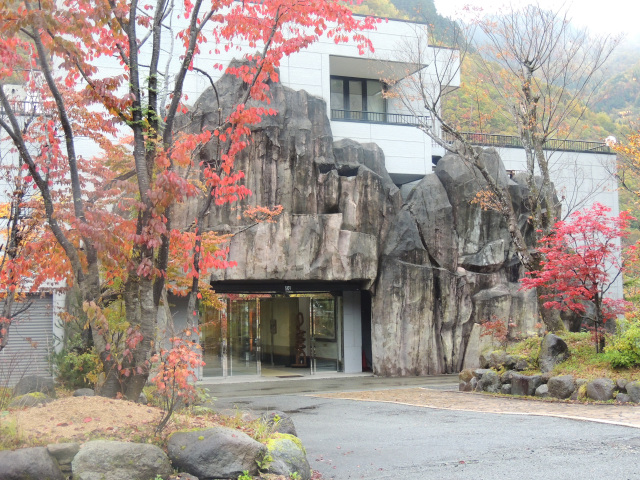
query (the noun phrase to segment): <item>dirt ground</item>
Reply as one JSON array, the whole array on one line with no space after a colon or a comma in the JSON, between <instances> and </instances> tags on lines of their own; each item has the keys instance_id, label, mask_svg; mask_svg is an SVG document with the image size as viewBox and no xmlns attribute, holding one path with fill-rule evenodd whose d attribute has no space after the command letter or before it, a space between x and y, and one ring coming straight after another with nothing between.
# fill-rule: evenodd
<instances>
[{"instance_id":1,"label":"dirt ground","mask_svg":"<svg viewBox=\"0 0 640 480\"><path fill-rule=\"evenodd\" d=\"M596 404L584 404L579 402L547 401L503 396L499 396L470 392L456 392L431 390L423 388L404 389L318 394L313 396L328 398L337 398L361 401L389 402L430 408L503 414L552 416L635 427L640 428L640 405Z\"/></svg>"},{"instance_id":2,"label":"dirt ground","mask_svg":"<svg viewBox=\"0 0 640 480\"><path fill-rule=\"evenodd\" d=\"M115 439L119 438L124 439L129 438L133 434L144 436L151 434L162 417L162 411L157 408L138 404L122 400L118 400L95 396L87 397L68 397L59 399L44 405L14 412L18 434L23 438L37 439L46 437L49 441L54 442L60 439L65 439L81 441L91 436L102 435Z\"/></svg>"}]
</instances>

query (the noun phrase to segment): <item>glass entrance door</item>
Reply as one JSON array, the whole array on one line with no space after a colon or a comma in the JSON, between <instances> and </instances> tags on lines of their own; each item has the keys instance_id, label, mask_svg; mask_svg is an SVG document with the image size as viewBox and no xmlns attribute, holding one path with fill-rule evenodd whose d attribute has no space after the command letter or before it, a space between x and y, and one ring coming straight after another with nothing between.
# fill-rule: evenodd
<instances>
[{"instance_id":1,"label":"glass entrance door","mask_svg":"<svg viewBox=\"0 0 640 480\"><path fill-rule=\"evenodd\" d=\"M201 341L205 366L203 370L204 376L218 376L261 375L260 351L259 302L256 298L250 299L227 300L225 310L212 310L206 312L201 331Z\"/></svg>"},{"instance_id":2,"label":"glass entrance door","mask_svg":"<svg viewBox=\"0 0 640 480\"><path fill-rule=\"evenodd\" d=\"M243 300L229 300L228 344L227 359L228 375L234 376L239 375L260 375L261 366L260 361L259 310L259 299Z\"/></svg>"},{"instance_id":3,"label":"glass entrance door","mask_svg":"<svg viewBox=\"0 0 640 480\"><path fill-rule=\"evenodd\" d=\"M310 308L310 317L311 375L320 372L334 372L342 370L342 347L341 343L342 335L342 322L337 320L342 319L341 312L342 303L340 297L335 297L329 294L324 294L311 297Z\"/></svg>"}]
</instances>

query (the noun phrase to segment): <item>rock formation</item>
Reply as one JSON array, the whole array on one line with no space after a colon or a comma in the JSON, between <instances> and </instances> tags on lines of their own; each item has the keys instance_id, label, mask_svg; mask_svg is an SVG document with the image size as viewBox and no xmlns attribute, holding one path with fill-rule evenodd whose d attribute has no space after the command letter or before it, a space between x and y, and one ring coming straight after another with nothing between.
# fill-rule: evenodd
<instances>
[{"instance_id":1,"label":"rock formation","mask_svg":"<svg viewBox=\"0 0 640 480\"><path fill-rule=\"evenodd\" d=\"M448 154L439 161L434 173L427 175L404 200L385 169L383 152L375 144L359 144L350 140L333 141L325 102L302 91L294 91L276 83L271 86L272 106L278 113L254 128L249 146L238 156L235 166L246 174L246 185L254 194L240 203L212 209L205 227L219 232L235 234L230 243L230 258L239 264L234 268L215 272L211 280L307 281L312 280L355 282L372 293L372 348L374 373L384 375L421 375L460 371L464 367L476 367L480 340L479 322L494 317L514 322L520 332L533 329L537 310L534 293L520 291L517 281L521 274L503 217L498 212L481 208L473 199L486 186L479 173L457 156ZM525 229L527 185L509 178L495 150L484 150L484 161L503 185L508 186ZM196 102L189 127L198 131L216 125L218 106L210 89ZM248 224L237 212L252 205L283 206L284 211L274 223ZM239 88L237 79L225 76L216 84L223 106L231 104ZM209 145L201 151L201 160L212 161L215 146ZM193 217L180 211L175 220L184 219ZM187 205L191 213L195 211L195 205Z\"/></svg>"}]
</instances>

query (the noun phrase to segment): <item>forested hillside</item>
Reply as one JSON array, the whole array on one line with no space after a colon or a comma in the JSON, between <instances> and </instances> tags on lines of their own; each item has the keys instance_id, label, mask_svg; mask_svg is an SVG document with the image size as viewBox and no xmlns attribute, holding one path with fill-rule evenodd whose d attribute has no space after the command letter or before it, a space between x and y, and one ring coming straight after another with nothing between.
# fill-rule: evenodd
<instances>
[{"instance_id":1,"label":"forested hillside","mask_svg":"<svg viewBox=\"0 0 640 480\"><path fill-rule=\"evenodd\" d=\"M597 94L594 100L593 109L607 113L614 119L622 121L637 120L640 116L640 59L636 63L622 72L607 80Z\"/></svg>"}]
</instances>

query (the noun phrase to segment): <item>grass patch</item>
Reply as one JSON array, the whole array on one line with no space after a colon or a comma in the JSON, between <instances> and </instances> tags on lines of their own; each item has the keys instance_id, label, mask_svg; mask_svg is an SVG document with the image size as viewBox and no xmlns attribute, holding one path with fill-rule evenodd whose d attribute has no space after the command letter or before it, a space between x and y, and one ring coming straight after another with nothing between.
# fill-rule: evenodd
<instances>
[{"instance_id":1,"label":"grass patch","mask_svg":"<svg viewBox=\"0 0 640 480\"><path fill-rule=\"evenodd\" d=\"M552 371L552 375L572 375L576 378L583 378L587 380L592 380L598 378L608 378L615 380L622 377L628 381L640 378L640 367L616 369L612 367L606 354L596 352L589 332L574 333L570 332L560 332L556 334L567 343L571 356L565 361L557 365ZM507 347L507 353L513 355L522 355L537 361L542 340L538 337L530 337ZM528 370L523 374L534 374L536 370Z\"/></svg>"}]
</instances>

